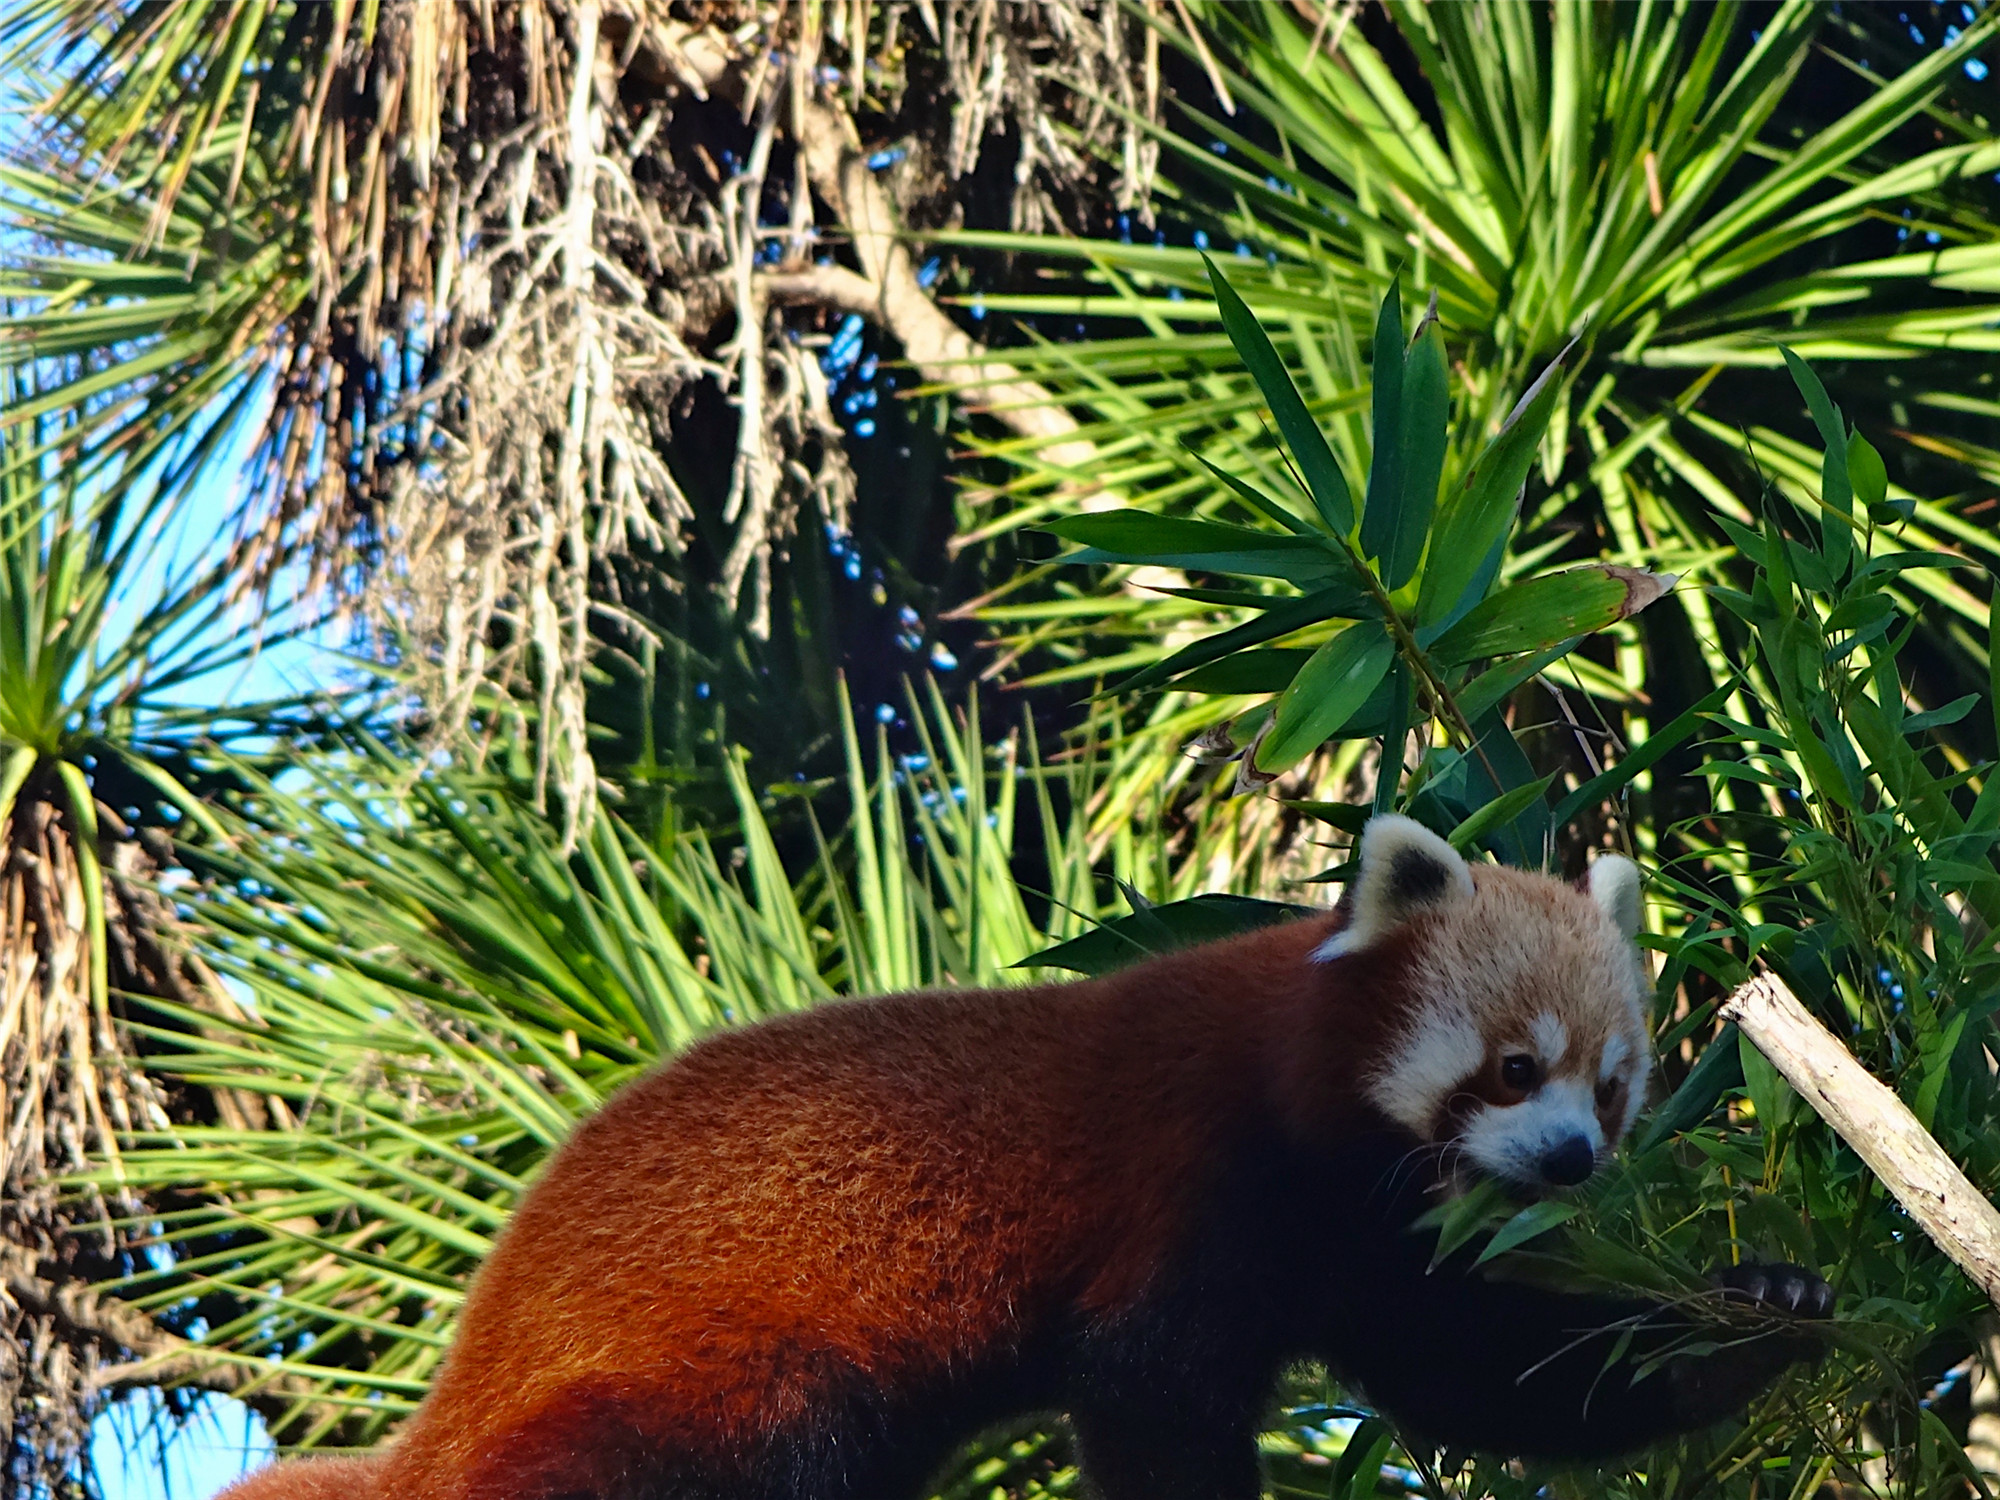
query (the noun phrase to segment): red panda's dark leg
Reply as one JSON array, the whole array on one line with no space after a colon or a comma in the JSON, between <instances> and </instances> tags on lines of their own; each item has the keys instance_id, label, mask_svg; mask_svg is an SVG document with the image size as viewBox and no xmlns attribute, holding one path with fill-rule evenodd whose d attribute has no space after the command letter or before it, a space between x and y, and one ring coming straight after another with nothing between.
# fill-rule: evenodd
<instances>
[{"instance_id":1,"label":"red panda's dark leg","mask_svg":"<svg viewBox=\"0 0 2000 1500\"><path fill-rule=\"evenodd\" d=\"M1165 1412L1100 1406L1072 1412L1083 1473L1101 1500L1257 1500L1262 1488L1253 1423L1241 1430L1176 1419Z\"/></svg>"},{"instance_id":2,"label":"red panda's dark leg","mask_svg":"<svg viewBox=\"0 0 2000 1500\"><path fill-rule=\"evenodd\" d=\"M1735 1335L1723 1329L1723 1348L1669 1360L1640 1379L1641 1368L1679 1345L1716 1340L1718 1330L1662 1304L1572 1295L1495 1281L1445 1266L1428 1277L1410 1278L1402 1296L1374 1301L1380 1316L1358 1307L1337 1362L1380 1406L1423 1438L1448 1446L1559 1461L1610 1458L1735 1415L1778 1373L1817 1348L1810 1335L1773 1315ZM1823 1316L1830 1298L1819 1278L1793 1268L1774 1268L1777 1279L1751 1295L1768 1310Z\"/></svg>"}]
</instances>

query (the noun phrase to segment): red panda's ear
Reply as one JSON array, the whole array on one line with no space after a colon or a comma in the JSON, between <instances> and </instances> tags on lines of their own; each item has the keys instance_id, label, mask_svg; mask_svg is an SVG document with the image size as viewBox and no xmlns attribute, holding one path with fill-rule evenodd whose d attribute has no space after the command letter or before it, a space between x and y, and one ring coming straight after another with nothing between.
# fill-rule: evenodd
<instances>
[{"instance_id":1,"label":"red panda's ear","mask_svg":"<svg viewBox=\"0 0 2000 1500\"><path fill-rule=\"evenodd\" d=\"M1629 939L1636 936L1642 924L1641 886L1642 880L1638 867L1629 859L1615 853L1598 856L1587 872L1587 888L1594 901L1613 921L1623 936Z\"/></svg>"},{"instance_id":2,"label":"red panda's ear","mask_svg":"<svg viewBox=\"0 0 2000 1500\"><path fill-rule=\"evenodd\" d=\"M1320 946L1315 955L1324 961L1366 948L1420 912L1444 907L1473 897L1473 881L1465 860L1442 838L1408 817L1384 814L1368 821L1359 842L1359 868L1346 894L1351 916L1344 928Z\"/></svg>"}]
</instances>

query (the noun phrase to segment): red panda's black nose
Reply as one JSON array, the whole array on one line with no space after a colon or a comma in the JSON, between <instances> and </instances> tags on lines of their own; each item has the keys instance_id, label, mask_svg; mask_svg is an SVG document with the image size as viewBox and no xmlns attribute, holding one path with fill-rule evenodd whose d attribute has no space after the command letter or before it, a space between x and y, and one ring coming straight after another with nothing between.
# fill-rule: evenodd
<instances>
[{"instance_id":1,"label":"red panda's black nose","mask_svg":"<svg viewBox=\"0 0 2000 1500\"><path fill-rule=\"evenodd\" d=\"M1540 1171L1545 1180L1556 1186L1572 1186L1582 1183L1591 1175L1595 1164L1594 1153L1588 1139L1580 1135L1573 1135L1544 1154L1540 1162Z\"/></svg>"}]
</instances>

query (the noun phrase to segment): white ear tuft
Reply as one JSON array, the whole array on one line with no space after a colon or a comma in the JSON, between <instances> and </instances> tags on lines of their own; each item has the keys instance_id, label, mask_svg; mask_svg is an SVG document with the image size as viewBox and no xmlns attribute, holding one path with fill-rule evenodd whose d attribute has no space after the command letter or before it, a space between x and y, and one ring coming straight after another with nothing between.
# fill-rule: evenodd
<instances>
[{"instance_id":1,"label":"white ear tuft","mask_svg":"<svg viewBox=\"0 0 2000 1500\"><path fill-rule=\"evenodd\" d=\"M1328 960L1365 949L1418 913L1472 898L1474 888L1468 864L1448 842L1407 816L1383 814L1368 821L1359 841L1359 869L1349 890L1351 913L1347 926L1316 949L1315 958Z\"/></svg>"},{"instance_id":2,"label":"white ear tuft","mask_svg":"<svg viewBox=\"0 0 2000 1500\"><path fill-rule=\"evenodd\" d=\"M1587 880L1589 893L1603 912L1610 917L1622 935L1629 939L1636 936L1642 924L1641 876L1636 864L1621 855L1607 854L1597 858L1589 868Z\"/></svg>"}]
</instances>

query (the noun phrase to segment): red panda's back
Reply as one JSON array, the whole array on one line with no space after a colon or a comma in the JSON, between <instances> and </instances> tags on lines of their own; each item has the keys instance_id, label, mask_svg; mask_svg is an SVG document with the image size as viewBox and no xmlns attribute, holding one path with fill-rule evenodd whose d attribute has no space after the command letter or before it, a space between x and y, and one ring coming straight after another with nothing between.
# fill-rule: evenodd
<instances>
[{"instance_id":1,"label":"red panda's back","mask_svg":"<svg viewBox=\"0 0 2000 1500\"><path fill-rule=\"evenodd\" d=\"M1082 1255L1075 1206L1089 1200L1070 1179L1079 1166L1068 1102L1097 1041L1089 1033L1088 985L1030 991L917 995L837 1005L715 1038L619 1095L560 1151L483 1268L462 1317L456 1346L423 1409L390 1457L402 1493L449 1496L474 1453L505 1452L516 1483L576 1462L579 1420L647 1446L735 1448L752 1431L797 1418L843 1377L899 1386L996 1347L1041 1310L1033 1301L1071 1288Z\"/></svg>"},{"instance_id":2,"label":"red panda's back","mask_svg":"<svg viewBox=\"0 0 2000 1500\"><path fill-rule=\"evenodd\" d=\"M380 1486L384 1468L379 1457L327 1458L314 1457L295 1460L268 1467L229 1487L216 1500L388 1500Z\"/></svg>"}]
</instances>

